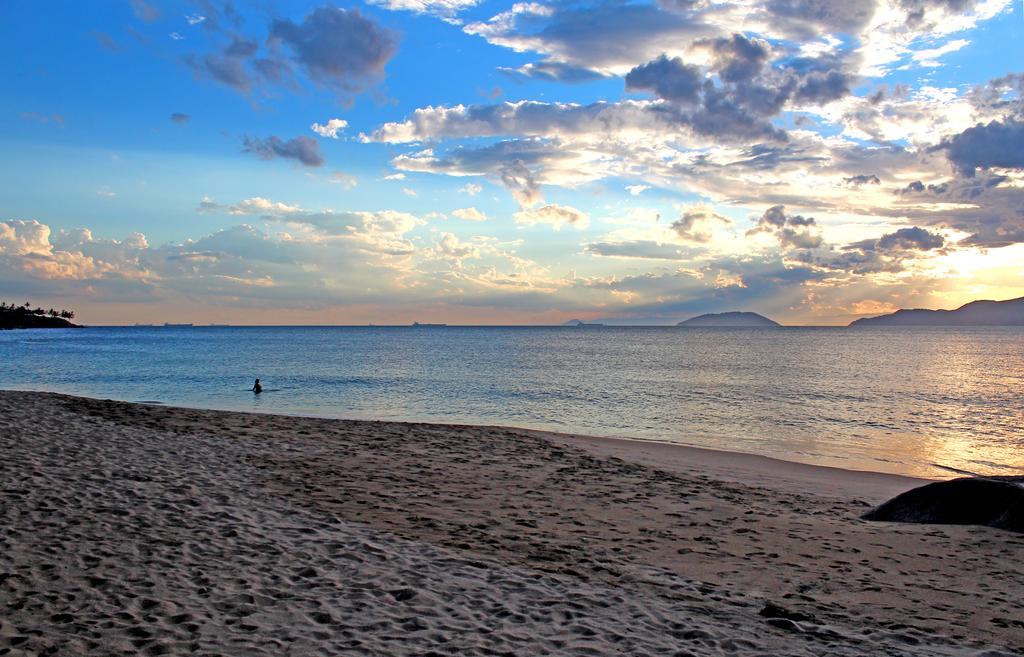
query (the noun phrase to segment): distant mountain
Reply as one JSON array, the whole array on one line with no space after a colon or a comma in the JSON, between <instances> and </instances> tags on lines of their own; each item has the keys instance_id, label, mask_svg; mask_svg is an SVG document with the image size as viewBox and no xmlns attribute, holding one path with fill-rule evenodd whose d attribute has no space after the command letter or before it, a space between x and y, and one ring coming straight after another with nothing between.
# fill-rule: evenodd
<instances>
[{"instance_id":1,"label":"distant mountain","mask_svg":"<svg viewBox=\"0 0 1024 657\"><path fill-rule=\"evenodd\" d=\"M1002 301L979 300L969 303L955 310L931 310L923 309L901 310L891 314L875 317L858 319L849 326L1024 326L1024 297Z\"/></svg>"},{"instance_id":2,"label":"distant mountain","mask_svg":"<svg viewBox=\"0 0 1024 657\"><path fill-rule=\"evenodd\" d=\"M599 323L588 323L578 319L574 319L564 323L563 326L570 326L579 328L596 327L602 327L606 325Z\"/></svg>"},{"instance_id":3,"label":"distant mountain","mask_svg":"<svg viewBox=\"0 0 1024 657\"><path fill-rule=\"evenodd\" d=\"M678 323L677 326L686 327L778 327L780 324L759 314L751 312L726 312L722 313L704 314Z\"/></svg>"}]
</instances>

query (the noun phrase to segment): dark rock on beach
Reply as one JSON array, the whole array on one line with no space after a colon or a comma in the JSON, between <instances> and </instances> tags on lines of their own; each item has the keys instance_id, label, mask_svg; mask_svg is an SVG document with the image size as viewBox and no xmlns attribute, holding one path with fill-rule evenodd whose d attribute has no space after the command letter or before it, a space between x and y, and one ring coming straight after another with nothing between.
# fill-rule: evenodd
<instances>
[{"instance_id":1,"label":"dark rock on beach","mask_svg":"<svg viewBox=\"0 0 1024 657\"><path fill-rule=\"evenodd\" d=\"M980 525L1024 533L1024 476L1010 477L967 477L929 484L906 492L881 505L863 516L865 520L916 523L971 525Z\"/></svg>"}]
</instances>

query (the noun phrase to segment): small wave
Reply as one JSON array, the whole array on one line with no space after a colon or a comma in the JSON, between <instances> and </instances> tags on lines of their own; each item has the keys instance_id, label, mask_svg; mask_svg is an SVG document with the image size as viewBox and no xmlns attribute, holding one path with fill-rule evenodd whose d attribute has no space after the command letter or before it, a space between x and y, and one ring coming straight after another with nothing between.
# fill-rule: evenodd
<instances>
[{"instance_id":1,"label":"small wave","mask_svg":"<svg viewBox=\"0 0 1024 657\"><path fill-rule=\"evenodd\" d=\"M936 463L930 463L931 466L958 474L976 477L982 476L974 472Z\"/></svg>"},{"instance_id":2,"label":"small wave","mask_svg":"<svg viewBox=\"0 0 1024 657\"><path fill-rule=\"evenodd\" d=\"M981 460L976 460L971 460L972 463L976 463L990 468L1015 472L1020 472L1024 469L1020 468L1022 467Z\"/></svg>"}]
</instances>

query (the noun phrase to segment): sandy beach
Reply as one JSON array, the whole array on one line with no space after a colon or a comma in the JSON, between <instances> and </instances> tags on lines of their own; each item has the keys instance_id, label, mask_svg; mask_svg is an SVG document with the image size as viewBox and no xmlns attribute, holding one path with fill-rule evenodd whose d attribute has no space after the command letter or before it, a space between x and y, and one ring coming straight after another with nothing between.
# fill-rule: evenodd
<instances>
[{"instance_id":1,"label":"sandy beach","mask_svg":"<svg viewBox=\"0 0 1024 657\"><path fill-rule=\"evenodd\" d=\"M0 392L0 655L975 655L1024 655L1024 535L985 527L873 523L858 519L861 513L924 480L832 469L694 448L491 427L336 420L174 408L29 392Z\"/></svg>"}]
</instances>

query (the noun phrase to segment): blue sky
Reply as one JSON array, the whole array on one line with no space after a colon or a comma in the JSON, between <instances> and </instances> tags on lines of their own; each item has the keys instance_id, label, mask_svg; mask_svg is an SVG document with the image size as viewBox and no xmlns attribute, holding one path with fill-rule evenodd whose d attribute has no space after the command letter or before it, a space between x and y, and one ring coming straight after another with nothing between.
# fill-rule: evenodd
<instances>
[{"instance_id":1,"label":"blue sky","mask_svg":"<svg viewBox=\"0 0 1024 657\"><path fill-rule=\"evenodd\" d=\"M379 0L369 4L120 1L9 5L0 45L6 92L1 98L0 297L75 307L86 322L377 323L419 321L462 323L555 323L576 317L623 323L672 323L702 312L754 309L786 323L832 324L905 306L952 307L975 298L1024 296L1024 132L1022 8L1007 1L877 0L861 3L818 0L507 3L466 0Z\"/></svg>"}]
</instances>

